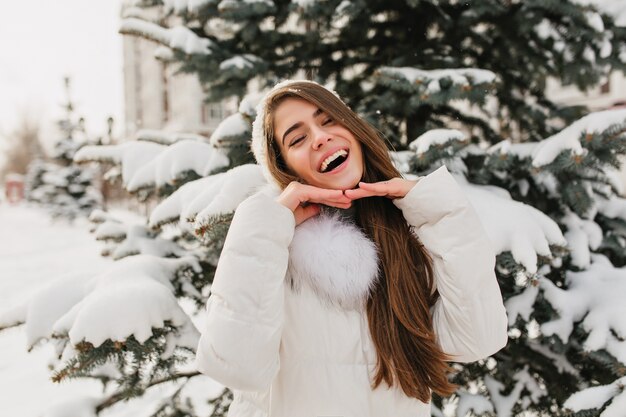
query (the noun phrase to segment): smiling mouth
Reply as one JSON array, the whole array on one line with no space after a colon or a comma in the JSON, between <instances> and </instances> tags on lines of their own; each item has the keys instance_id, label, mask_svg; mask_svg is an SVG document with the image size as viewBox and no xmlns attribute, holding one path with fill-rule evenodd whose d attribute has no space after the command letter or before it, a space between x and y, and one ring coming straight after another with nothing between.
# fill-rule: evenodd
<instances>
[{"instance_id":1,"label":"smiling mouth","mask_svg":"<svg viewBox=\"0 0 626 417\"><path fill-rule=\"evenodd\" d=\"M325 159L322 163L320 170L321 173L327 173L332 171L338 167L346 161L348 156L348 151L341 149L343 150L339 150L332 155Z\"/></svg>"}]
</instances>

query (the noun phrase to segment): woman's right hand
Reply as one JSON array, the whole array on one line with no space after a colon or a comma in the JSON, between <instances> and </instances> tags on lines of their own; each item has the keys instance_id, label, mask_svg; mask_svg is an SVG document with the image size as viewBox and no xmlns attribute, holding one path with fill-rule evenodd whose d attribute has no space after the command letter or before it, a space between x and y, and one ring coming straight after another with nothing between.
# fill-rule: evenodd
<instances>
[{"instance_id":1,"label":"woman's right hand","mask_svg":"<svg viewBox=\"0 0 626 417\"><path fill-rule=\"evenodd\" d=\"M350 207L352 200L344 195L343 190L336 190L320 188L293 181L289 184L277 198L276 201L293 211L297 225L314 216L320 213L320 204L346 209Z\"/></svg>"}]
</instances>

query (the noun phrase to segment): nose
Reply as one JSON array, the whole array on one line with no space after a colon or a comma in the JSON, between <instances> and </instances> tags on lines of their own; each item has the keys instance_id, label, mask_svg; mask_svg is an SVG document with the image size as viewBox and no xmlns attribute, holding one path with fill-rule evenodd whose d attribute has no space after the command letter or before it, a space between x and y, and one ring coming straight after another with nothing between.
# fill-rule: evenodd
<instances>
[{"instance_id":1,"label":"nose","mask_svg":"<svg viewBox=\"0 0 626 417\"><path fill-rule=\"evenodd\" d=\"M331 141L331 135L324 129L317 126L312 129L311 133L313 136L313 148L316 150L320 149L325 143Z\"/></svg>"}]
</instances>

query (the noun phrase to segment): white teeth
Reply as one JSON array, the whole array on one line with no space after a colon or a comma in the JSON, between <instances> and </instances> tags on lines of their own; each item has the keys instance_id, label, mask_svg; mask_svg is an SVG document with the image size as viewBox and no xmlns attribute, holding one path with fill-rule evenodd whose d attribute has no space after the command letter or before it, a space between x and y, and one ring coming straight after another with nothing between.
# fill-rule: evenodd
<instances>
[{"instance_id":1,"label":"white teeth","mask_svg":"<svg viewBox=\"0 0 626 417\"><path fill-rule=\"evenodd\" d=\"M324 172L330 163L338 157L341 156L345 156L347 155L347 151L342 149L337 151L333 154L327 157L322 163L320 170L322 172Z\"/></svg>"}]
</instances>

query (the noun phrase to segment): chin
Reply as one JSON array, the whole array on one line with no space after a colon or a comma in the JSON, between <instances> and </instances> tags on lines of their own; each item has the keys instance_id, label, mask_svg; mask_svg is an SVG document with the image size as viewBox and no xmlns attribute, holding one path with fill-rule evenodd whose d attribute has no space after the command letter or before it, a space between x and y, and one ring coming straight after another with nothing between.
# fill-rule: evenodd
<instances>
[{"instance_id":1,"label":"chin","mask_svg":"<svg viewBox=\"0 0 626 417\"><path fill-rule=\"evenodd\" d=\"M334 181L328 182L325 188L331 189L338 189L343 190L352 189L356 188L358 184L361 179L360 177L348 177L346 178L338 178Z\"/></svg>"}]
</instances>

